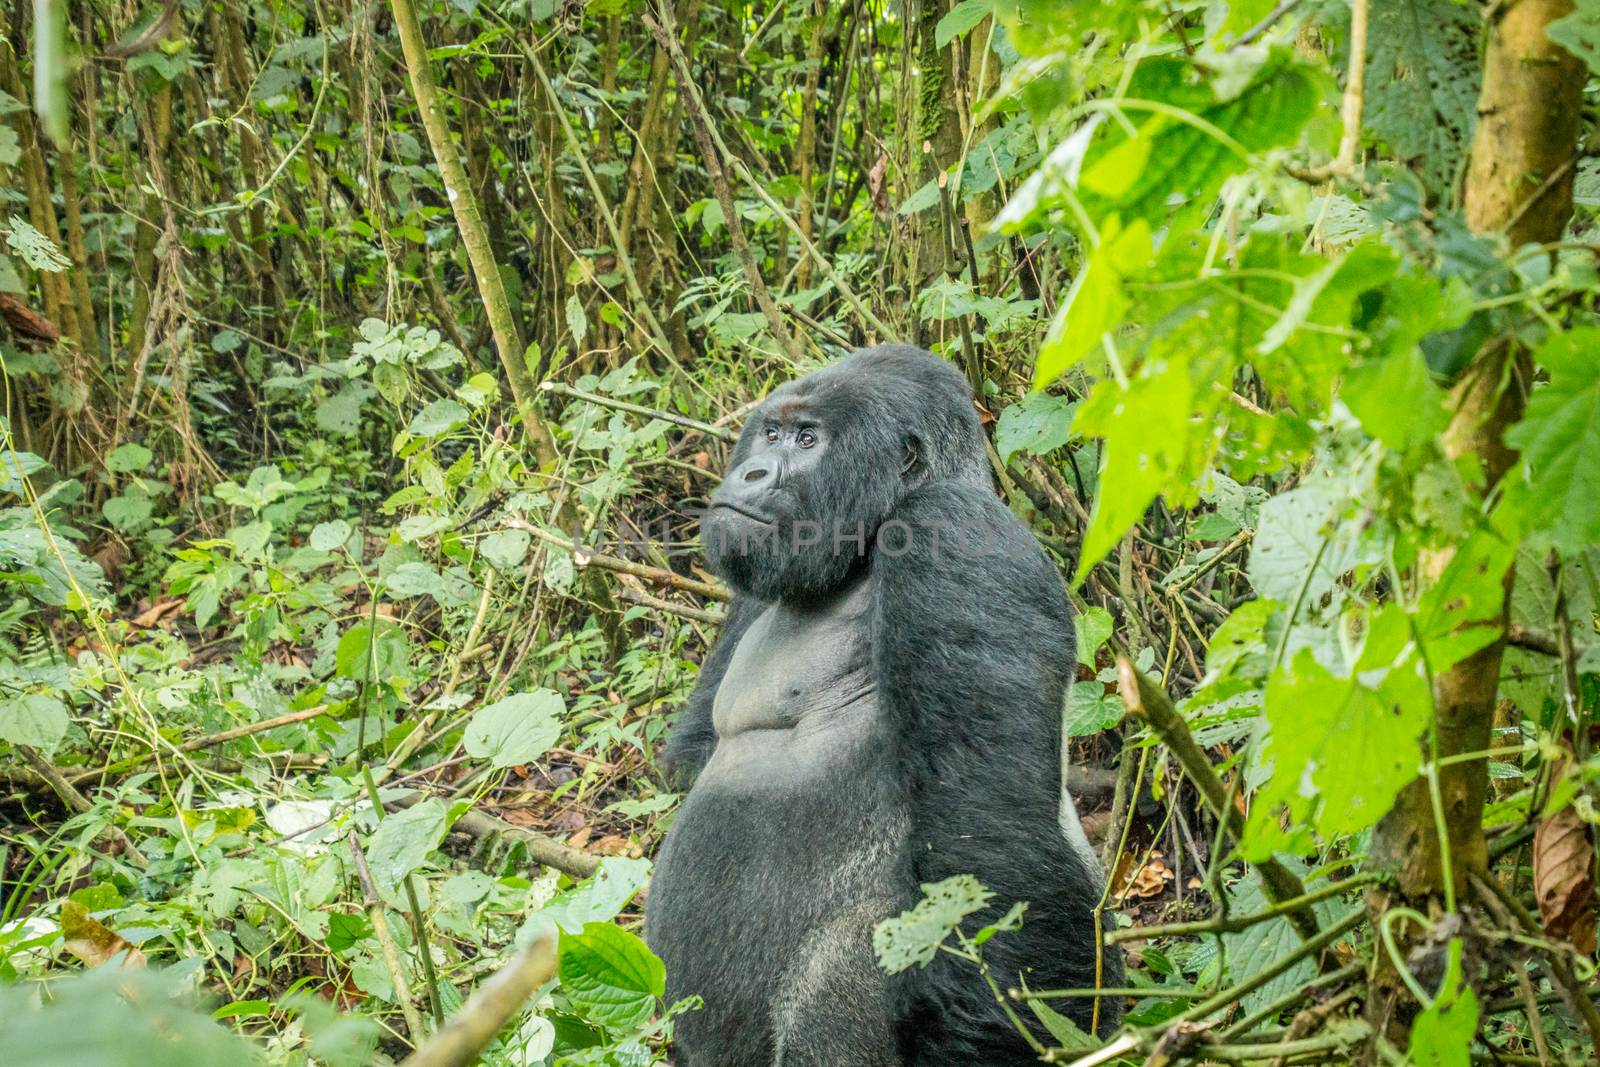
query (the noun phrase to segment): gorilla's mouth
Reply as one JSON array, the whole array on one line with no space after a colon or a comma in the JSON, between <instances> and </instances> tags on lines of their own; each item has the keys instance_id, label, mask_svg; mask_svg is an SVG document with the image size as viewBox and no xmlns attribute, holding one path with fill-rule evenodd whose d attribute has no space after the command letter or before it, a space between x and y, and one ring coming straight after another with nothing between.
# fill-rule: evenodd
<instances>
[{"instance_id":1,"label":"gorilla's mouth","mask_svg":"<svg viewBox=\"0 0 1600 1067\"><path fill-rule=\"evenodd\" d=\"M762 515L739 504L725 501L714 501L711 505L711 510L723 509L731 511L751 520L764 525L773 525L774 519Z\"/></svg>"}]
</instances>

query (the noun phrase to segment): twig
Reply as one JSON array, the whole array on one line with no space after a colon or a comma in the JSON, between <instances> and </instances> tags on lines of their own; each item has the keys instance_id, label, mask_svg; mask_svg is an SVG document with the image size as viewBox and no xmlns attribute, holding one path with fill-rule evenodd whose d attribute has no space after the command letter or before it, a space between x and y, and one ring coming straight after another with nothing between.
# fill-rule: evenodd
<instances>
[{"instance_id":1,"label":"twig","mask_svg":"<svg viewBox=\"0 0 1600 1067\"><path fill-rule=\"evenodd\" d=\"M15 746L36 773L45 781L61 800L77 813L82 814L92 809L92 803L61 775L60 771L51 764L33 746L19 743ZM108 824L104 835L113 839L130 861L140 868L148 868L149 861L120 827Z\"/></svg>"},{"instance_id":2,"label":"twig","mask_svg":"<svg viewBox=\"0 0 1600 1067\"><path fill-rule=\"evenodd\" d=\"M523 530L551 545L565 549L573 555L575 565L580 568L591 566L629 575L713 600L727 601L732 599L732 592L725 587L685 577L668 570L602 554L594 553L581 545L575 545L572 539L553 534L523 520L513 518L505 520L506 527Z\"/></svg>"},{"instance_id":3,"label":"twig","mask_svg":"<svg viewBox=\"0 0 1600 1067\"><path fill-rule=\"evenodd\" d=\"M1566 960L1556 952L1546 952L1541 956L1555 985L1562 991L1566 1003L1573 1012L1581 1017L1588 1031L1593 1048L1600 1048L1600 1011L1579 983ZM1496 913L1513 917L1520 926L1531 935L1537 936L1543 933L1539 923L1510 892L1494 878L1469 874L1470 883L1486 906Z\"/></svg>"},{"instance_id":4,"label":"twig","mask_svg":"<svg viewBox=\"0 0 1600 1067\"><path fill-rule=\"evenodd\" d=\"M1216 817L1236 843L1244 838L1243 816L1228 802L1227 791L1217 777L1209 758L1196 742L1165 692L1138 671L1124 655L1118 658L1118 691L1129 714L1147 724L1172 753ZM1266 897L1276 905L1305 896L1306 890L1298 878L1280 863L1270 858L1256 863ZM1288 912L1286 916L1302 938L1315 938L1319 935L1315 915L1304 909ZM1322 970L1332 969L1331 960L1320 960Z\"/></svg>"},{"instance_id":5,"label":"twig","mask_svg":"<svg viewBox=\"0 0 1600 1067\"><path fill-rule=\"evenodd\" d=\"M1301 896L1273 904L1265 910L1245 915L1216 917L1209 919L1153 926L1124 928L1113 931L1106 935L1107 944L1117 944L1131 941L1192 935L1223 933L1236 933L1263 922L1303 909L1357 887L1379 880L1381 876L1374 872L1367 872L1308 892Z\"/></svg>"},{"instance_id":6,"label":"twig","mask_svg":"<svg viewBox=\"0 0 1600 1067\"><path fill-rule=\"evenodd\" d=\"M1191 1021L1203 1018L1222 1008L1230 1006L1289 970L1304 958L1322 956L1324 951L1367 918L1364 909L1356 909L1342 919L1248 979L1220 991L1209 999L1191 1007L1173 1018L1171 1022Z\"/></svg>"},{"instance_id":7,"label":"twig","mask_svg":"<svg viewBox=\"0 0 1600 1067\"><path fill-rule=\"evenodd\" d=\"M177 753L187 753L217 746L237 739L324 715L328 709L327 704L318 706L247 724L184 742L173 749ZM145 754L77 773L66 779L74 785L127 771L157 759L159 754L153 750Z\"/></svg>"},{"instance_id":8,"label":"twig","mask_svg":"<svg viewBox=\"0 0 1600 1067\"><path fill-rule=\"evenodd\" d=\"M1254 530L1244 529L1186 575L1163 587L1163 592L1170 597L1178 597L1202 577L1218 566L1233 552L1253 539Z\"/></svg>"},{"instance_id":9,"label":"twig","mask_svg":"<svg viewBox=\"0 0 1600 1067\"><path fill-rule=\"evenodd\" d=\"M1359 960L1339 969L1316 976L1280 997L1233 1023L1221 1034L1225 1038L1241 1037L1262 1022L1275 1017L1280 1013L1306 997L1315 990L1322 987L1336 984L1363 974L1367 966L1366 960Z\"/></svg>"},{"instance_id":10,"label":"twig","mask_svg":"<svg viewBox=\"0 0 1600 1067\"><path fill-rule=\"evenodd\" d=\"M721 625L725 618L724 613L707 611L653 597L631 589L623 588L617 592L622 601L708 625Z\"/></svg>"},{"instance_id":11,"label":"twig","mask_svg":"<svg viewBox=\"0 0 1600 1067\"><path fill-rule=\"evenodd\" d=\"M1263 19L1240 36L1231 47L1238 47L1250 44L1268 31L1279 20L1299 6L1302 0L1282 0Z\"/></svg>"},{"instance_id":12,"label":"twig","mask_svg":"<svg viewBox=\"0 0 1600 1067\"><path fill-rule=\"evenodd\" d=\"M737 441L738 433L733 430L717 426L672 413L583 391L561 383L546 380L541 386L542 390L600 406L646 416L731 442Z\"/></svg>"},{"instance_id":13,"label":"twig","mask_svg":"<svg viewBox=\"0 0 1600 1067\"><path fill-rule=\"evenodd\" d=\"M1555 657L1560 656L1560 644L1555 635L1546 631L1531 628L1519 623L1511 623L1506 630L1506 640L1509 645L1528 651L1548 656Z\"/></svg>"},{"instance_id":14,"label":"twig","mask_svg":"<svg viewBox=\"0 0 1600 1067\"><path fill-rule=\"evenodd\" d=\"M705 164L707 174L722 210L731 246L742 267L753 296L763 314L774 337L792 361L799 358L800 348L778 309L767 287L748 243L726 175L725 154L713 140L711 119L695 84L693 73L671 28L671 5L663 5L661 11L665 26L647 13L642 15L642 20L671 60L677 76L679 97L688 115Z\"/></svg>"},{"instance_id":15,"label":"twig","mask_svg":"<svg viewBox=\"0 0 1600 1067\"><path fill-rule=\"evenodd\" d=\"M474 1062L477 1055L516 1014L529 998L555 976L557 961L554 937L545 935L522 947L514 957L478 988L461 1008L451 1016L444 1026L402 1062L402 1067L463 1067Z\"/></svg>"},{"instance_id":16,"label":"twig","mask_svg":"<svg viewBox=\"0 0 1600 1067\"><path fill-rule=\"evenodd\" d=\"M413 1047L423 1040L425 1033L421 1015L416 1006L400 960L400 956L387 922L383 903L377 892L368 863L355 832L350 830L347 837L370 922L394 986L395 996L401 1009Z\"/></svg>"}]
</instances>

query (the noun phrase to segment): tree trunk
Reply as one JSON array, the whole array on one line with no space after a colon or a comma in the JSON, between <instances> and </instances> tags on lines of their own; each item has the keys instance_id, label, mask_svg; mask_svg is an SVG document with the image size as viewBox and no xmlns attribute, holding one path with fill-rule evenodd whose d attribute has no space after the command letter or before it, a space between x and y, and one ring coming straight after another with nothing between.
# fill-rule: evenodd
<instances>
[{"instance_id":1,"label":"tree trunk","mask_svg":"<svg viewBox=\"0 0 1600 1067\"><path fill-rule=\"evenodd\" d=\"M1546 35L1549 24L1573 11L1573 0L1519 0L1501 7L1489 28L1478 117L1465 190L1467 221L1477 233L1505 233L1512 247L1558 240L1569 219L1585 71L1582 63ZM1436 913L1447 891L1459 898L1466 894L1468 876L1485 872L1488 859L1481 818L1487 790L1487 761L1474 759L1442 766L1438 773L1450 868L1445 870L1426 779L1412 782L1374 831L1371 853L1373 865L1390 869L1397 878L1393 891L1373 893L1369 901L1375 920L1390 907L1400 905ZM1517 460L1502 435L1522 414L1530 369L1528 359L1509 338L1498 338L1479 351L1450 393L1451 420L1443 442L1448 458L1477 463L1486 495ZM1437 756L1442 758L1489 748L1503 643L1501 639L1435 677ZM1378 1031L1402 1038L1416 1009L1385 952L1380 954L1369 1011ZM1417 572L1423 584L1436 580L1455 553L1448 549L1423 553ZM1412 923L1394 923L1402 958L1420 932ZM1508 609L1511 577L1508 573L1502 614Z\"/></svg>"}]
</instances>

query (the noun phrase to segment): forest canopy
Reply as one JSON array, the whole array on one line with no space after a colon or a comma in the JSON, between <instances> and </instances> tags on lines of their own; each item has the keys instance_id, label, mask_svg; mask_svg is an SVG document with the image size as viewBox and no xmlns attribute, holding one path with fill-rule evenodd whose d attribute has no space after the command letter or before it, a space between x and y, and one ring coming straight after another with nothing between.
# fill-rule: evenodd
<instances>
[{"instance_id":1,"label":"forest canopy","mask_svg":"<svg viewBox=\"0 0 1600 1067\"><path fill-rule=\"evenodd\" d=\"M671 1062L676 1005L639 928L654 855L682 799L659 765L664 737L724 619L730 590L703 567L696 526L748 411L774 387L874 343L914 343L953 363L977 396L995 488L1060 570L1076 612L1077 677L1063 710L1074 801L1110 879L1098 904L1125 988L992 989L1045 1063L1592 1064L1600 1046L1595 897L1600 631L1600 158L1591 150L1600 49L1598 0L1070 0L171 0L148 4L39 0L0 11L0 1060L17 1065L152 1063L630 1065ZM984 984L984 946L1011 927L964 928L986 891L969 877L942 882L886 929L886 971L953 954ZM1120 1005L1122 1029L1102 1039L1071 1023L1062 1004L1085 997Z\"/></svg>"}]
</instances>

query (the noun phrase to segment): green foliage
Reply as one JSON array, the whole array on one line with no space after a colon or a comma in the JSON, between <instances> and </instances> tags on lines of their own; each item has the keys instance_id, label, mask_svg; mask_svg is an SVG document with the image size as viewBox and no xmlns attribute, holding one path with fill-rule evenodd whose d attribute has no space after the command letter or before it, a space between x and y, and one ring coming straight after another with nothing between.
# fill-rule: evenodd
<instances>
[{"instance_id":1,"label":"green foliage","mask_svg":"<svg viewBox=\"0 0 1600 1067\"><path fill-rule=\"evenodd\" d=\"M1417 165L1431 188L1448 189L1466 155L1476 121L1479 86L1477 55L1482 21L1472 9L1449 0L1400 0L1373 6L1370 16L1364 121L1372 137L1386 144L1400 160Z\"/></svg>"},{"instance_id":2,"label":"green foliage","mask_svg":"<svg viewBox=\"0 0 1600 1067\"><path fill-rule=\"evenodd\" d=\"M559 694L546 689L529 693L516 694L475 711L463 738L463 745L471 756L487 760L492 767L505 767L534 762L556 742L561 732L561 719L565 709Z\"/></svg>"}]
</instances>

